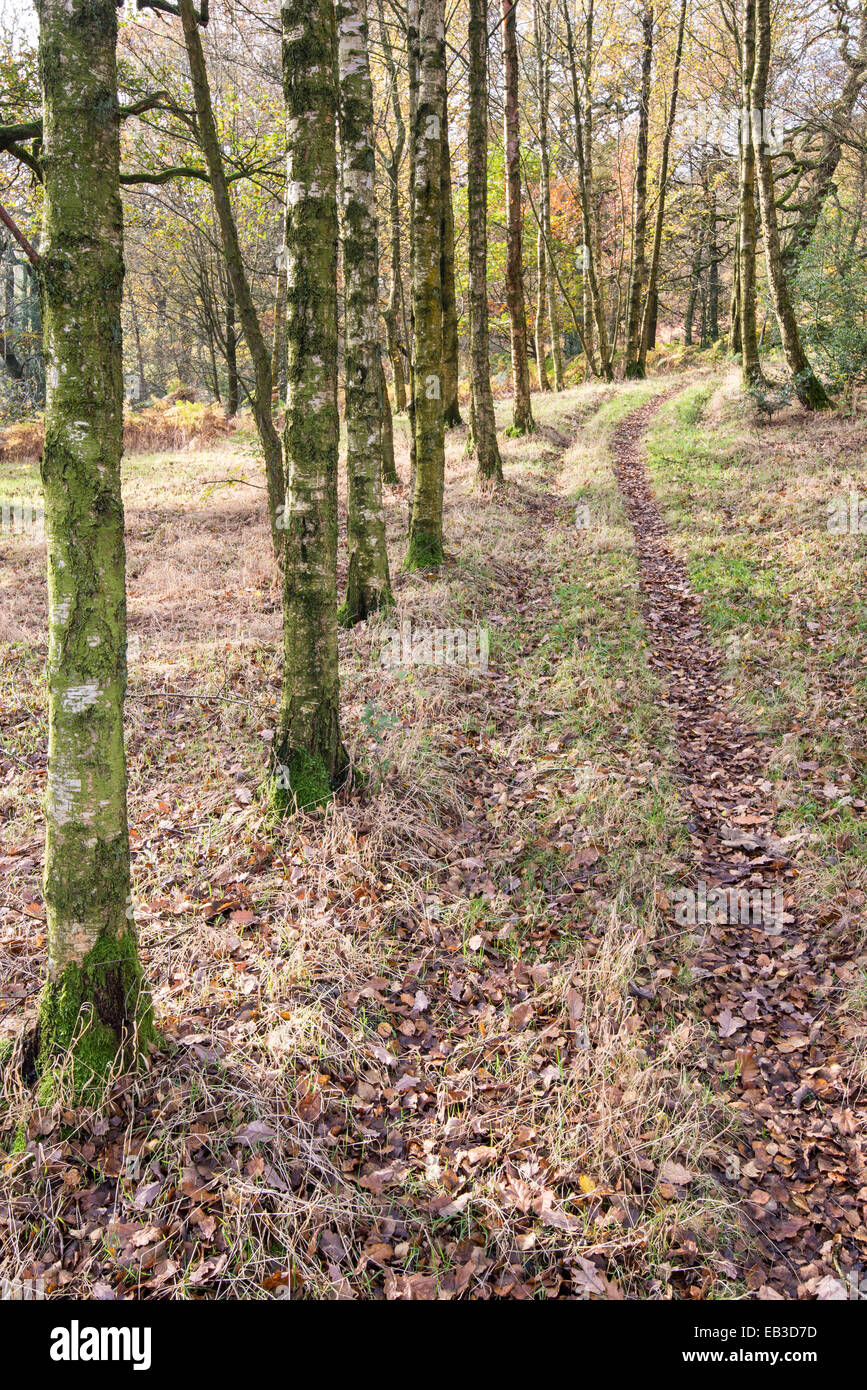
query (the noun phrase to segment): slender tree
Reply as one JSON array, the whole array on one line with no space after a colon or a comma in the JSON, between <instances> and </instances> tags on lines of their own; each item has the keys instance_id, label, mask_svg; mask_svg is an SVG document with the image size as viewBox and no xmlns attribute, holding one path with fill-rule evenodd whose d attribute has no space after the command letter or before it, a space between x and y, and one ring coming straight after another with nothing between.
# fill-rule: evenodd
<instances>
[{"instance_id":1,"label":"slender tree","mask_svg":"<svg viewBox=\"0 0 867 1390\"><path fill-rule=\"evenodd\" d=\"M471 439L477 455L477 473L480 479L502 481L502 464L497 439L490 374L487 272L487 150L488 128L487 103L487 0L470 0L468 45L469 53L468 198L468 211L470 327Z\"/></svg>"},{"instance_id":2,"label":"slender tree","mask_svg":"<svg viewBox=\"0 0 867 1390\"><path fill-rule=\"evenodd\" d=\"M545 325L547 305L547 263L544 224L540 215L537 232L536 272L537 286L537 295L534 334L534 339L538 385L540 392L547 392L551 390L547 372L545 337Z\"/></svg>"},{"instance_id":3,"label":"slender tree","mask_svg":"<svg viewBox=\"0 0 867 1390\"><path fill-rule=\"evenodd\" d=\"M281 442L273 418L271 356L260 324L243 258L225 170L223 154L213 110L208 76L199 28L199 19L191 0L178 0L194 98L197 135L208 171L231 291L253 364L255 383L250 400L264 457L273 547L278 560L283 557L279 521L284 489L284 469Z\"/></svg>"},{"instance_id":4,"label":"slender tree","mask_svg":"<svg viewBox=\"0 0 867 1390\"><path fill-rule=\"evenodd\" d=\"M366 0L337 0L339 71L339 113L342 155L343 255L345 293L345 329L344 340L348 499L348 562L345 600L340 612L340 622L349 627L392 603L381 489L383 471L381 365L378 326L379 273L373 121L373 95L369 62Z\"/></svg>"},{"instance_id":5,"label":"slender tree","mask_svg":"<svg viewBox=\"0 0 867 1390\"><path fill-rule=\"evenodd\" d=\"M540 219L543 244L539 270L544 274L545 289L544 302L547 312L550 333L554 391L559 392L563 386L563 361L559 309L557 295L557 277L553 259L553 245L551 221L550 162L549 133L551 20L550 0L534 0L533 12L537 75L538 132L540 163Z\"/></svg>"},{"instance_id":6,"label":"slender tree","mask_svg":"<svg viewBox=\"0 0 867 1390\"><path fill-rule=\"evenodd\" d=\"M390 257L388 302L384 315L388 353L392 369L395 394L394 409L399 413L405 411L407 406L403 351L398 326L402 301L400 204L399 181L401 161L406 141L406 131L399 94L396 62L383 11L383 0L377 0L377 8L380 40L386 71L395 135L386 167L388 190Z\"/></svg>"},{"instance_id":7,"label":"slender tree","mask_svg":"<svg viewBox=\"0 0 867 1390\"><path fill-rule=\"evenodd\" d=\"M130 873L123 724L126 634L124 525L120 470L123 439L123 376L121 350L121 301L124 267L119 175L119 126L116 59L117 20L114 0L40 0L39 62L43 104L44 217L39 265L47 388L42 474L47 545L49 616L48 689L49 749L44 893L47 913L48 975L39 1016L39 1067L47 1083L61 1054L71 1055L73 1087L79 1094L96 1088L114 1065L129 1061L152 1034L151 1012L140 969L129 904Z\"/></svg>"},{"instance_id":8,"label":"slender tree","mask_svg":"<svg viewBox=\"0 0 867 1390\"><path fill-rule=\"evenodd\" d=\"M739 291L738 335L740 342L743 381L747 387L763 380L759 355L756 318L756 270L757 220L755 200L755 158L750 111L751 92L755 63L755 0L744 0L741 31L740 64L741 108L739 130L738 247L737 280Z\"/></svg>"},{"instance_id":9,"label":"slender tree","mask_svg":"<svg viewBox=\"0 0 867 1390\"><path fill-rule=\"evenodd\" d=\"M518 93L518 61L516 31L516 0L502 0L504 83L504 127L507 241L505 285L509 316L514 400L512 432L517 435L535 430L531 407L523 271L520 143Z\"/></svg>"},{"instance_id":10,"label":"slender tree","mask_svg":"<svg viewBox=\"0 0 867 1390\"><path fill-rule=\"evenodd\" d=\"M769 0L756 0L754 8L755 36L755 58L751 89L752 140L756 155L762 227L768 278L787 365L792 376L798 398L807 409L816 410L828 408L831 403L821 383L813 371L801 341L782 258L774 179L769 139L770 115L767 106L767 92L771 51L771 21Z\"/></svg>"},{"instance_id":11,"label":"slender tree","mask_svg":"<svg viewBox=\"0 0 867 1390\"><path fill-rule=\"evenodd\" d=\"M418 7L418 58L417 97L413 112L412 249L413 391L413 431L415 447L415 466L409 541L406 563L408 568L435 566L442 562L444 467L441 258L441 158L444 69L444 0L420 0Z\"/></svg>"},{"instance_id":12,"label":"slender tree","mask_svg":"<svg viewBox=\"0 0 867 1390\"><path fill-rule=\"evenodd\" d=\"M667 192L670 149L676 116L679 90L680 74L688 0L681 0L673 65L668 113L663 138L657 189L656 210L647 288L642 311L639 341L639 363L642 377L645 373L651 322L657 302L659 269Z\"/></svg>"},{"instance_id":13,"label":"slender tree","mask_svg":"<svg viewBox=\"0 0 867 1390\"><path fill-rule=\"evenodd\" d=\"M583 230L585 239L582 264L585 288L585 305L592 308L593 331L584 335L586 360L591 372L607 381L613 380L613 359L616 343L616 333L609 330L604 284L599 271L599 231L594 214L594 192L592 155L592 98L590 77L593 37L593 2L587 0L585 24L585 48L580 81L573 29L567 0L562 0L562 6L571 89Z\"/></svg>"},{"instance_id":14,"label":"slender tree","mask_svg":"<svg viewBox=\"0 0 867 1390\"><path fill-rule=\"evenodd\" d=\"M646 262L645 247L647 224L647 176L649 119L653 50L654 10L651 0L646 1L642 18L642 47L639 104L639 123L636 148L633 202L632 252L624 348L625 354L624 375L627 379L644 377L644 369L640 356L641 308L645 287Z\"/></svg>"},{"instance_id":15,"label":"slender tree","mask_svg":"<svg viewBox=\"0 0 867 1390\"><path fill-rule=\"evenodd\" d=\"M337 181L335 139L337 57L334 8L330 0L284 0L281 11L284 98L287 124L287 407L285 431L286 498L283 522L286 549L283 582L283 674L272 793L277 809L324 804L345 774L347 759L340 733L336 590L338 418L337 395Z\"/></svg>"},{"instance_id":16,"label":"slender tree","mask_svg":"<svg viewBox=\"0 0 867 1390\"><path fill-rule=\"evenodd\" d=\"M457 303L455 273L455 232L449 135L447 85L444 81L444 98L442 122L441 204L442 227L441 260L443 334L443 408L444 422L447 427L455 427L462 423L459 406L459 345Z\"/></svg>"}]
</instances>

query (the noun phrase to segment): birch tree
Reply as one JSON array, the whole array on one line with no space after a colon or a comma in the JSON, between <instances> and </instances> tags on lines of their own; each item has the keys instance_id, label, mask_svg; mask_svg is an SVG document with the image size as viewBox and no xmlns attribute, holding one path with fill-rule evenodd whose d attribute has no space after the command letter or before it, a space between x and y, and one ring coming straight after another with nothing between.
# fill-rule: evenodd
<instances>
[{"instance_id":1,"label":"birch tree","mask_svg":"<svg viewBox=\"0 0 867 1390\"><path fill-rule=\"evenodd\" d=\"M383 0L377 0L378 23L383 60L385 64L395 134L386 165L388 188L390 260L388 302L384 314L388 355L392 367L395 397L394 411L401 413L407 409L405 375L398 323L402 302L400 201L399 192L399 179L401 162L406 139L406 128L401 107L396 64L383 9Z\"/></svg>"},{"instance_id":2,"label":"birch tree","mask_svg":"<svg viewBox=\"0 0 867 1390\"><path fill-rule=\"evenodd\" d=\"M345 410L347 438L348 514L348 562L345 601L339 613L341 622L349 627L392 603L382 499L383 461L381 367L378 327L378 294L379 278L373 119L373 96L369 63L366 0L338 0L339 110L342 157L343 225L343 254L345 293Z\"/></svg>"},{"instance_id":3,"label":"birch tree","mask_svg":"<svg viewBox=\"0 0 867 1390\"><path fill-rule=\"evenodd\" d=\"M659 269L665 212L671 142L676 118L685 26L688 0L681 0L673 64L668 112L663 138L657 187L656 209L646 296L644 300L639 337L639 363L641 375L645 374L647 353L650 340L651 323L657 300Z\"/></svg>"},{"instance_id":4,"label":"birch tree","mask_svg":"<svg viewBox=\"0 0 867 1390\"><path fill-rule=\"evenodd\" d=\"M744 0L742 20L740 54L741 82L741 108L739 128L739 171L737 224L738 238L737 284L739 295L739 307L737 333L740 343L743 382L748 387L764 379L759 358L756 318L756 251L755 158L750 111L752 85L755 63L755 0Z\"/></svg>"},{"instance_id":5,"label":"birch tree","mask_svg":"<svg viewBox=\"0 0 867 1390\"><path fill-rule=\"evenodd\" d=\"M470 312L471 445L477 454L477 473L480 479L502 481L502 464L497 439L490 374L487 272L487 43L487 0L470 0L468 45L469 51L468 201Z\"/></svg>"},{"instance_id":6,"label":"birch tree","mask_svg":"<svg viewBox=\"0 0 867 1390\"><path fill-rule=\"evenodd\" d=\"M347 758L340 734L336 588L338 419L337 394L337 323L336 30L332 0L284 0L281 11L283 78L287 131L286 245L287 249L287 408L285 430L286 501L282 521L285 537L283 588L283 675L271 796L276 809L324 804L345 774Z\"/></svg>"},{"instance_id":7,"label":"birch tree","mask_svg":"<svg viewBox=\"0 0 867 1390\"><path fill-rule=\"evenodd\" d=\"M444 0L420 0L418 7L417 100L412 101L412 246L413 398L412 421L415 460L411 519L406 565L415 568L439 565L443 558L442 538L444 475L444 431L442 397L441 182L443 88L444 84Z\"/></svg>"},{"instance_id":8,"label":"birch tree","mask_svg":"<svg viewBox=\"0 0 867 1390\"><path fill-rule=\"evenodd\" d=\"M120 465L123 444L121 322L123 244L119 178L119 126L116 59L117 20L114 0L39 0L39 57L43 105L44 216L39 266L47 389L42 475L47 546L49 616L48 689L49 748L44 893L47 914L48 976L40 1006L38 1066L47 1082L61 1054L71 1055L73 1089L84 1093L98 1086L115 1064L130 1061L152 1034L151 1009L141 974L130 909L130 873L123 718L126 665L125 550Z\"/></svg>"},{"instance_id":9,"label":"birch tree","mask_svg":"<svg viewBox=\"0 0 867 1390\"><path fill-rule=\"evenodd\" d=\"M447 83L444 79L443 90L441 181L441 214L442 222L441 267L443 330L443 414L446 427L455 427L462 423L459 406L459 351L455 261L455 226L452 193L452 175L449 136Z\"/></svg>"},{"instance_id":10,"label":"birch tree","mask_svg":"<svg viewBox=\"0 0 867 1390\"><path fill-rule=\"evenodd\" d=\"M549 126L550 82L551 11L550 0L534 0L533 12L537 75L538 137L540 161L540 236L538 261L540 289L539 300L543 323L546 309L550 332L554 392L560 392L563 387L563 361L556 277L553 259L551 217ZM540 366L540 384L543 390L548 388L547 378L543 381L543 370ZM539 318L537 312L537 342L544 334L539 332ZM544 297L541 291L544 283Z\"/></svg>"},{"instance_id":11,"label":"birch tree","mask_svg":"<svg viewBox=\"0 0 867 1390\"><path fill-rule=\"evenodd\" d=\"M507 247L505 275L505 288L509 318L514 400L512 434L519 435L535 429L531 408L523 270L520 141L518 94L518 62L516 32L516 0L502 0L504 83L504 125Z\"/></svg>"},{"instance_id":12,"label":"birch tree","mask_svg":"<svg viewBox=\"0 0 867 1390\"><path fill-rule=\"evenodd\" d=\"M626 379L644 377L644 367L640 357L641 307L645 287L646 265L645 248L647 221L647 177L649 118L653 53L654 13L652 3L645 3L642 20L642 45L639 111L633 202L632 252L624 347L625 354L624 375Z\"/></svg>"},{"instance_id":13,"label":"birch tree","mask_svg":"<svg viewBox=\"0 0 867 1390\"><path fill-rule=\"evenodd\" d=\"M769 285L787 365L792 376L798 398L807 409L816 410L828 408L830 401L821 383L815 375L802 345L783 263L769 135L771 123L767 102L771 49L771 21L769 0L756 0L754 8L755 37L754 50L755 56L751 88L752 141L756 156L762 228Z\"/></svg>"}]
</instances>

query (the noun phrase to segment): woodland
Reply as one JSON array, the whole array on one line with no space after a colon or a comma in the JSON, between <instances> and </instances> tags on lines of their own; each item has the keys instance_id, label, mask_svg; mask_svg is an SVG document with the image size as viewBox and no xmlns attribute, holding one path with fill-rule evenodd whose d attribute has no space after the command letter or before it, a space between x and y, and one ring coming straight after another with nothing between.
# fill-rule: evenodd
<instances>
[{"instance_id":1,"label":"woodland","mask_svg":"<svg viewBox=\"0 0 867 1390\"><path fill-rule=\"evenodd\" d=\"M867 1299L867 746L867 477L867 0L75 0L0 0L0 1296L24 1302L158 1303L545 1300L684 1304L695 1323L723 1305Z\"/></svg>"}]
</instances>

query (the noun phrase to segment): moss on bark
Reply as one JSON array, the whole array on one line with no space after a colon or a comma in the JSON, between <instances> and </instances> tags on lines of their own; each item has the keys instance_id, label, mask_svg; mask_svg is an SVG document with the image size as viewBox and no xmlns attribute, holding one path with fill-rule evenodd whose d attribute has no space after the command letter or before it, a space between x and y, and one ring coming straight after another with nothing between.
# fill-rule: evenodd
<instances>
[{"instance_id":1,"label":"moss on bark","mask_svg":"<svg viewBox=\"0 0 867 1390\"><path fill-rule=\"evenodd\" d=\"M441 564L443 558L442 541L444 479L443 354L441 265L442 214L441 177L445 31L443 0L423 0L419 3L417 100L412 103L412 288L413 353L412 388L412 422L415 465L407 568L418 568Z\"/></svg>"},{"instance_id":2,"label":"moss on bark","mask_svg":"<svg viewBox=\"0 0 867 1390\"><path fill-rule=\"evenodd\" d=\"M368 32L365 0L338 0L339 117L342 157L343 252L345 295L345 412L347 435L348 521L348 567L345 600L338 619L347 627L392 604L382 498L384 397L380 388L381 366L378 327L379 268L376 199L373 96L368 54Z\"/></svg>"},{"instance_id":3,"label":"moss on bark","mask_svg":"<svg viewBox=\"0 0 867 1390\"><path fill-rule=\"evenodd\" d=\"M72 1093L80 1099L97 1098L105 1082L116 1069L132 1063L156 1036L148 992L142 977L134 932L130 928L117 935L107 931L100 935L80 964L71 963L49 980L43 992L39 1009L37 1067L42 1080L42 1096L48 1098L58 1066L68 1059Z\"/></svg>"},{"instance_id":4,"label":"moss on bark","mask_svg":"<svg viewBox=\"0 0 867 1390\"><path fill-rule=\"evenodd\" d=\"M120 477L123 391L121 336L123 256L116 57L117 20L114 0L41 0L39 61L43 100L45 194L40 285L47 382L45 437L42 461L49 595L48 706L49 737L44 888L47 917L49 976L41 1006L37 1068L45 1078L54 1074L59 1056L71 1049L74 1086L87 1088L113 1064L128 1062L153 1025L126 912L130 886L123 720L126 636L124 524Z\"/></svg>"},{"instance_id":5,"label":"moss on bark","mask_svg":"<svg viewBox=\"0 0 867 1390\"><path fill-rule=\"evenodd\" d=\"M335 140L337 51L334 9L329 0L286 0L282 7L283 79L288 138L286 228L287 264L287 362L285 549L283 584L283 675L271 803L282 810L322 800L342 780L348 760L340 735L336 588L338 419L337 396L337 192Z\"/></svg>"}]
</instances>

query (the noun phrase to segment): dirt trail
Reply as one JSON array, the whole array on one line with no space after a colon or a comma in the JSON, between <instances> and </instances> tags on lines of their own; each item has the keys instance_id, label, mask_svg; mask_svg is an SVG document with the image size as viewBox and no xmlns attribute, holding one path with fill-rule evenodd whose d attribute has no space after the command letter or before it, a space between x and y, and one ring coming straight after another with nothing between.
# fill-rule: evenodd
<instances>
[{"instance_id":1,"label":"dirt trail","mask_svg":"<svg viewBox=\"0 0 867 1390\"><path fill-rule=\"evenodd\" d=\"M737 1270L759 1297L840 1299L867 1296L864 1137L864 1098L849 1084L843 1044L834 1027L838 990L833 967L846 948L798 907L793 846L776 835L773 787L765 775L767 740L742 727L729 707L719 660L702 626L700 599L692 592L685 567L673 553L644 467L643 436L659 398L631 414L613 435L615 471L635 537L652 663L667 679L667 702L676 732L680 766L694 810L689 823L695 856L693 889L700 919L702 883L712 918L714 888L741 893L725 904L722 923L700 922L693 929L699 944L690 964L703 992L702 1011L709 1027L705 1056L695 1058L714 1089L737 1113L737 1128L718 1178L743 1211L745 1236ZM671 923L675 942L684 940L684 908ZM783 894L784 916L776 919L777 893Z\"/></svg>"}]
</instances>

